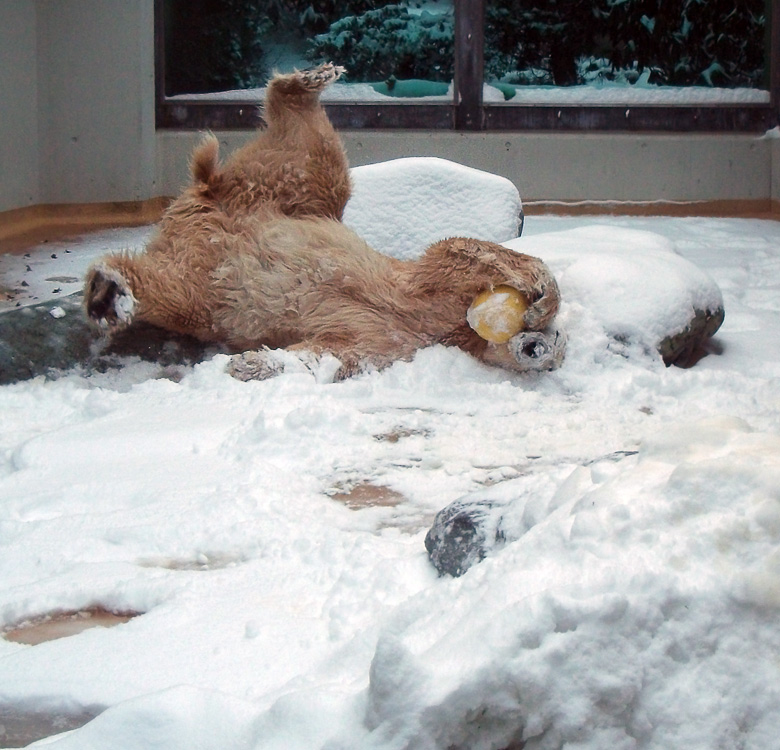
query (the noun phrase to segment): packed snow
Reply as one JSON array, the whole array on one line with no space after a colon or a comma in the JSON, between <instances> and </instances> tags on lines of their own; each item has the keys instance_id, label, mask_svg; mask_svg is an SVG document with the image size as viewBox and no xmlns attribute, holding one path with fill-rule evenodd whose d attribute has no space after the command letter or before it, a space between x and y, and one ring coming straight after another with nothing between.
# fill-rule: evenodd
<instances>
[{"instance_id":1,"label":"packed snow","mask_svg":"<svg viewBox=\"0 0 780 750\"><path fill-rule=\"evenodd\" d=\"M351 176L353 193L344 213L344 222L360 235L375 249L403 259L415 258L429 244L449 236L475 236L495 242L504 242L520 236L522 229L522 203L517 187L506 178L436 157L409 157L351 168Z\"/></svg>"},{"instance_id":2,"label":"packed snow","mask_svg":"<svg viewBox=\"0 0 780 750\"><path fill-rule=\"evenodd\" d=\"M459 350L433 347L387 369L335 384L313 372L288 373L263 382L239 382L226 375L224 354L175 372L135 360L107 373L76 370L0 387L0 628L8 629L53 613L103 609L137 616L121 624L31 646L0 639L0 716L100 714L82 727L41 741L46 748L356 750L712 748L775 748L780 720L780 420L780 224L757 220L531 216L512 248L546 256L565 293L560 319L570 338L566 361L558 371L520 375L486 367ZM471 493L502 499L513 538L459 578L439 577L427 557L423 539L437 510ZM616 344L609 331L616 315L643 327L672 322L667 289L654 262L675 270L675 292L696 300L722 295L727 320L692 369L666 368L651 347ZM148 228L94 236L2 260L5 279L30 269L30 285L56 302L47 278L80 274L99 251L143 244Z\"/></svg>"}]
</instances>

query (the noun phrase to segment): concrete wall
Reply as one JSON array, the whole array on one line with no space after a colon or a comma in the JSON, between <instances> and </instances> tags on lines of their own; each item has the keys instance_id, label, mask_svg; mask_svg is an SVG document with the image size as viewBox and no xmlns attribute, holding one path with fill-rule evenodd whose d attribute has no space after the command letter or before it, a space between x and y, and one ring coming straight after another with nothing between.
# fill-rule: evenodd
<instances>
[{"instance_id":1,"label":"concrete wall","mask_svg":"<svg viewBox=\"0 0 780 750\"><path fill-rule=\"evenodd\" d=\"M561 201L767 201L771 195L771 168L774 139L743 134L663 134L641 135L617 133L571 134L528 133L481 133L370 131L347 131L342 133L350 163L354 166L404 156L420 155L439 156L507 177L517 185L524 200ZM174 194L187 179L188 155L198 139L198 134L162 130L158 135L158 184L163 194ZM247 142L252 133L219 132L224 154Z\"/></svg>"},{"instance_id":2,"label":"concrete wall","mask_svg":"<svg viewBox=\"0 0 780 750\"><path fill-rule=\"evenodd\" d=\"M36 12L34 0L0 1L0 209L28 206L39 202L39 143Z\"/></svg>"},{"instance_id":3,"label":"concrete wall","mask_svg":"<svg viewBox=\"0 0 780 750\"><path fill-rule=\"evenodd\" d=\"M41 203L142 200L151 196L155 191L153 2L148 0L37 0L39 117L41 137Z\"/></svg>"},{"instance_id":4,"label":"concrete wall","mask_svg":"<svg viewBox=\"0 0 780 750\"><path fill-rule=\"evenodd\" d=\"M0 211L37 204L143 200L155 195L156 149L154 122L154 37L153 0L0 0Z\"/></svg>"},{"instance_id":5,"label":"concrete wall","mask_svg":"<svg viewBox=\"0 0 780 750\"><path fill-rule=\"evenodd\" d=\"M772 132L772 136L769 140L770 151L771 195L773 201L780 203L780 132L776 129Z\"/></svg>"}]
</instances>

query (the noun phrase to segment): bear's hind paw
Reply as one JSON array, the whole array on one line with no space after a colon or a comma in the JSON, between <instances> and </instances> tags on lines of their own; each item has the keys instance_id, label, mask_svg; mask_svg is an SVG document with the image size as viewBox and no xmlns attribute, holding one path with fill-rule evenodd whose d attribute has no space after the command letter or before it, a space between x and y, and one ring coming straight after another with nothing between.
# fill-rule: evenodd
<instances>
[{"instance_id":1,"label":"bear's hind paw","mask_svg":"<svg viewBox=\"0 0 780 750\"><path fill-rule=\"evenodd\" d=\"M303 70L297 70L291 74L277 75L269 84L269 89L285 96L309 93L317 93L336 80L345 72L345 68L331 63L325 63L316 67Z\"/></svg>"},{"instance_id":2,"label":"bear's hind paw","mask_svg":"<svg viewBox=\"0 0 780 750\"><path fill-rule=\"evenodd\" d=\"M232 356L227 367L227 373L240 381L265 380L281 374L302 373L312 374L319 383L329 383L338 378L341 368L341 361L329 353L317 354L305 349L287 350L266 348L254 351L247 351Z\"/></svg>"},{"instance_id":3,"label":"bear's hind paw","mask_svg":"<svg viewBox=\"0 0 780 750\"><path fill-rule=\"evenodd\" d=\"M248 351L231 356L227 369L228 374L239 381L265 380L280 374L285 370L284 362L279 358L274 356L273 350L265 348L258 351Z\"/></svg>"},{"instance_id":4,"label":"bear's hind paw","mask_svg":"<svg viewBox=\"0 0 780 750\"><path fill-rule=\"evenodd\" d=\"M346 70L343 66L334 65L331 61L316 67L297 72L292 75L298 77L302 86L310 90L320 90L338 79Z\"/></svg>"}]
</instances>

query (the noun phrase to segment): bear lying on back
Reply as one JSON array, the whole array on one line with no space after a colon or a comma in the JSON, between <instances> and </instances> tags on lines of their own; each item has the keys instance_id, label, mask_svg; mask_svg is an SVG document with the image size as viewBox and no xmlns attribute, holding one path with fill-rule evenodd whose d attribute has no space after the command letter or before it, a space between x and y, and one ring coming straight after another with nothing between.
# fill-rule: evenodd
<instances>
[{"instance_id":1,"label":"bear lying on back","mask_svg":"<svg viewBox=\"0 0 780 750\"><path fill-rule=\"evenodd\" d=\"M562 357L562 337L549 327L559 307L558 286L546 266L539 260L486 241L456 237L433 244L418 261L402 261L379 254L340 221L350 193L349 170L343 146L319 102L319 91L341 74L344 70L329 63L312 70L277 76L269 83L265 105L266 128L220 165L216 138L209 134L192 155L192 184L170 205L143 254L106 256L88 270L85 288L86 314L109 333L139 321L227 346L237 352L228 369L240 379L264 378L283 370L285 358L273 350L286 349L308 364L327 353L340 360L337 379L412 357L417 350L436 343L460 348L487 363L519 371L555 367ZM528 302L521 333L502 344L486 342L468 325L467 310L479 292L501 285L516 287Z\"/></svg>"}]
</instances>

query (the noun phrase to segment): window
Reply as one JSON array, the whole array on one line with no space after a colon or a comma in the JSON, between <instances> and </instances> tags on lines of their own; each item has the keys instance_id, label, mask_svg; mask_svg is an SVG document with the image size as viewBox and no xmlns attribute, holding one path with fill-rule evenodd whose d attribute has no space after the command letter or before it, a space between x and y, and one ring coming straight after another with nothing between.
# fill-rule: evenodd
<instances>
[{"instance_id":1,"label":"window","mask_svg":"<svg viewBox=\"0 0 780 750\"><path fill-rule=\"evenodd\" d=\"M258 125L262 88L273 68L284 70L330 60L348 66L347 84L330 87L324 101L337 127L484 130L731 130L761 132L777 125L780 0L514 0L405 0L401 3L368 0L156 0L157 127L165 128L244 128Z\"/></svg>"}]
</instances>

